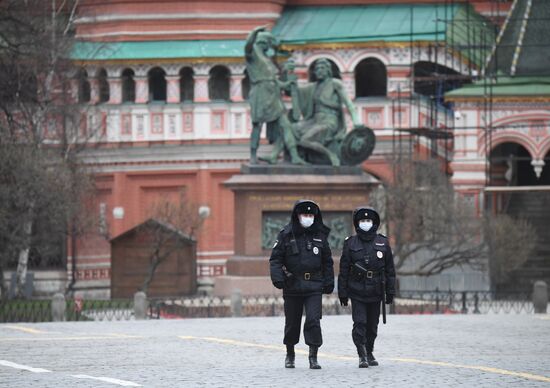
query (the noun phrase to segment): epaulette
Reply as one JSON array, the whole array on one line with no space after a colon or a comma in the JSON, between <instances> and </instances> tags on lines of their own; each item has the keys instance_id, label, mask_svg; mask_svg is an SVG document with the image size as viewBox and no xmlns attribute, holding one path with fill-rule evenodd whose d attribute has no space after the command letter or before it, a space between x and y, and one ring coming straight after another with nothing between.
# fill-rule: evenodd
<instances>
[{"instance_id":1,"label":"epaulette","mask_svg":"<svg viewBox=\"0 0 550 388\"><path fill-rule=\"evenodd\" d=\"M381 233L378 233L378 235L382 237L387 239L388 237Z\"/></svg>"}]
</instances>

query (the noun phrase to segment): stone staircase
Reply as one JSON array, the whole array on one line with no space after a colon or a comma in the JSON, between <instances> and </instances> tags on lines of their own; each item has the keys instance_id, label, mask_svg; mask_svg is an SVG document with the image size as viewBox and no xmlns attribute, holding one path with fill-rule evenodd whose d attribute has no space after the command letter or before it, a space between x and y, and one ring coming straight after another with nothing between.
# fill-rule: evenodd
<instances>
[{"instance_id":1,"label":"stone staircase","mask_svg":"<svg viewBox=\"0 0 550 388\"><path fill-rule=\"evenodd\" d=\"M510 280L505 283L495 284L495 289L498 293L519 292L531 293L533 289L533 283L538 280L545 280L550 286L550 191L527 191L511 193L509 204L506 213L515 218L520 218L528 220L536 230L537 236L537 244L534 253L531 258L526 261L521 268L517 270Z\"/></svg>"}]
</instances>

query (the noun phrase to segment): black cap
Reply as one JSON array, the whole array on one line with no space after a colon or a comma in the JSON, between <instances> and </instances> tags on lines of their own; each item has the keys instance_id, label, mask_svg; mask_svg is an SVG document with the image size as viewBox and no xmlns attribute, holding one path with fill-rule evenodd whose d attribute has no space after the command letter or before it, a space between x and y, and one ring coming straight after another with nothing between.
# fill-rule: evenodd
<instances>
[{"instance_id":1,"label":"black cap","mask_svg":"<svg viewBox=\"0 0 550 388\"><path fill-rule=\"evenodd\" d=\"M378 226L380 223L380 218L378 214L374 209L366 207L360 207L355 210L353 216L353 221L355 226L357 227L359 221L364 219L368 219L372 220L374 225Z\"/></svg>"},{"instance_id":2,"label":"black cap","mask_svg":"<svg viewBox=\"0 0 550 388\"><path fill-rule=\"evenodd\" d=\"M318 208L314 203L310 202L301 202L303 203L299 203L296 207L296 214L311 214L316 215L318 212Z\"/></svg>"}]
</instances>

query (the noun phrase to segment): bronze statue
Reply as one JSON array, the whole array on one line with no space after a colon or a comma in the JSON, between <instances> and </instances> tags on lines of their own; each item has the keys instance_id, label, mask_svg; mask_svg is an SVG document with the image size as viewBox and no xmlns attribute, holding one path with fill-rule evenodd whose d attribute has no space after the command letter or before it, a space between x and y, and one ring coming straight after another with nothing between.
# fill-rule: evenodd
<instances>
[{"instance_id":1,"label":"bronze statue","mask_svg":"<svg viewBox=\"0 0 550 388\"><path fill-rule=\"evenodd\" d=\"M300 107L305 120L295 124L295 132L299 139L299 145L309 150L314 151L326 157L333 166L340 166L339 149L339 144L346 134L344 116L342 107L344 103L350 114L355 128L363 126L357 114L355 107L347 95L341 81L332 77L331 63L325 59L320 59L315 62L314 69L317 81L299 88Z\"/></svg>"},{"instance_id":2,"label":"bronze statue","mask_svg":"<svg viewBox=\"0 0 550 388\"><path fill-rule=\"evenodd\" d=\"M341 81L332 77L331 64L327 59L320 59L316 61L314 69L317 80L304 86L298 86L292 59L287 62L279 78L277 67L267 53L271 50L277 51L276 38L263 27L258 27L249 34L245 48L246 65L251 85L249 98L253 128L251 136L251 164L258 164L257 152L262 124L267 123L267 137L274 146L270 158L262 159L272 164L277 163L280 154L286 147L292 164L329 164L334 166L358 164L367 159L373 151L375 143L374 132L362 124L352 102L347 95ZM287 91L292 99L292 108L289 120L281 95L283 90ZM353 130L346 134L343 106L348 109L354 126Z\"/></svg>"},{"instance_id":3,"label":"bronze statue","mask_svg":"<svg viewBox=\"0 0 550 388\"><path fill-rule=\"evenodd\" d=\"M269 49L275 49L277 45L275 37L263 27L258 27L250 33L245 46L245 55L247 72L250 80L250 86L249 100L253 127L251 137L251 164L258 164L257 151L259 145L261 128L263 123L267 123L268 138L273 141L280 137L289 152L292 164L306 164L304 160L298 155L295 137L292 133L291 124L286 115L281 94L281 88L287 87L288 83L281 82L278 78L278 69L268 55Z\"/></svg>"}]
</instances>

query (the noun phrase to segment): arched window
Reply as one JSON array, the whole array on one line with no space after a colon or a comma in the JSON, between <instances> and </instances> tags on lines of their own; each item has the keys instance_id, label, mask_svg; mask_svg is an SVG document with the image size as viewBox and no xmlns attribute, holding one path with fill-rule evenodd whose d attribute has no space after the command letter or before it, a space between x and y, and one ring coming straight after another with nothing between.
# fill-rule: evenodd
<instances>
[{"instance_id":1,"label":"arched window","mask_svg":"<svg viewBox=\"0 0 550 388\"><path fill-rule=\"evenodd\" d=\"M243 78L241 83L242 97L244 100L248 100L250 89L250 80L247 72L245 69L244 74L244 78Z\"/></svg>"},{"instance_id":2,"label":"arched window","mask_svg":"<svg viewBox=\"0 0 550 388\"><path fill-rule=\"evenodd\" d=\"M210 69L210 77L208 83L209 95L209 99L213 101L218 100L229 101L230 91L230 73L229 69L224 66L218 65Z\"/></svg>"},{"instance_id":3,"label":"arched window","mask_svg":"<svg viewBox=\"0 0 550 388\"><path fill-rule=\"evenodd\" d=\"M180 77L180 101L182 102L186 101L191 103L194 99L194 73L191 67L184 67L179 71Z\"/></svg>"},{"instance_id":4,"label":"arched window","mask_svg":"<svg viewBox=\"0 0 550 388\"><path fill-rule=\"evenodd\" d=\"M332 73L332 77L335 78L341 79L341 76L340 71L337 65L331 60L327 58L323 58L330 62L331 66ZM316 82L317 80L316 76L314 71L316 62L320 59L318 59L312 63L309 67L308 72L308 77L310 82Z\"/></svg>"},{"instance_id":5,"label":"arched window","mask_svg":"<svg viewBox=\"0 0 550 388\"><path fill-rule=\"evenodd\" d=\"M148 75L149 91L149 101L166 101L167 97L167 87L165 75L166 75L165 71L159 67L155 67L149 71Z\"/></svg>"},{"instance_id":6,"label":"arched window","mask_svg":"<svg viewBox=\"0 0 550 388\"><path fill-rule=\"evenodd\" d=\"M135 74L132 69L127 68L123 70L122 75L122 102L135 102L135 82L134 78Z\"/></svg>"},{"instance_id":7,"label":"arched window","mask_svg":"<svg viewBox=\"0 0 550 388\"><path fill-rule=\"evenodd\" d=\"M97 74L97 78L99 91L99 102L101 103L108 102L110 97L109 84L107 78L107 73L105 69L101 69Z\"/></svg>"},{"instance_id":8,"label":"arched window","mask_svg":"<svg viewBox=\"0 0 550 388\"><path fill-rule=\"evenodd\" d=\"M387 73L385 65L379 60L375 58L365 58L355 67L355 81L356 97L363 97L386 96L387 92Z\"/></svg>"},{"instance_id":9,"label":"arched window","mask_svg":"<svg viewBox=\"0 0 550 388\"><path fill-rule=\"evenodd\" d=\"M83 103L89 102L91 98L91 93L90 84L88 80L88 75L85 69L81 69L77 75L78 83L78 102Z\"/></svg>"}]
</instances>

